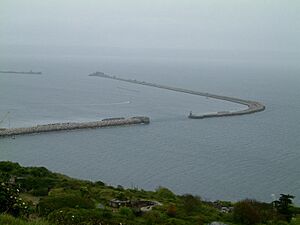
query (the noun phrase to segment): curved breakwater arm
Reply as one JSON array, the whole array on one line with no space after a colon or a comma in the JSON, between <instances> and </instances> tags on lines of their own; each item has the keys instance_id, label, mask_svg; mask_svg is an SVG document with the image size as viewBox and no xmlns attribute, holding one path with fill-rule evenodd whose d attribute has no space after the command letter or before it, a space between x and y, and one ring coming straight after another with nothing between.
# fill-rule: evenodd
<instances>
[{"instance_id":1,"label":"curved breakwater arm","mask_svg":"<svg viewBox=\"0 0 300 225\"><path fill-rule=\"evenodd\" d=\"M232 112L226 111L214 113L199 115L195 115L191 113L190 113L188 117L192 119L199 119L215 117L233 116L240 115L249 114L262 111L265 110L265 106L262 103L254 101L240 99L238 98L224 96L207 93L185 89L174 87L167 86L158 84L141 81L129 79L119 78L115 76L111 76L103 73L101 72L96 72L89 75L90 76L94 76L99 77L116 80L132 83L142 85L154 87L173 91L179 92L207 97L216 99L235 103L247 106L248 108L243 110L235 111Z\"/></svg>"}]
</instances>

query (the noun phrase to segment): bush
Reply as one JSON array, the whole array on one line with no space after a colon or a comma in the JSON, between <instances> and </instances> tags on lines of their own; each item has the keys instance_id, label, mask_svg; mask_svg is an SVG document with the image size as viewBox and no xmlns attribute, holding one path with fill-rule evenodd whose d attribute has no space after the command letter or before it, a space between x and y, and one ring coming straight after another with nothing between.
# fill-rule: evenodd
<instances>
[{"instance_id":1,"label":"bush","mask_svg":"<svg viewBox=\"0 0 300 225\"><path fill-rule=\"evenodd\" d=\"M156 193L160 198L171 199L175 199L175 196L173 192L168 189L163 187L158 187L160 188L156 189Z\"/></svg>"},{"instance_id":2,"label":"bush","mask_svg":"<svg viewBox=\"0 0 300 225\"><path fill-rule=\"evenodd\" d=\"M22 200L23 199L19 197L19 190L15 185L7 183L2 182L0 185L0 213L4 213L3 212L11 214L15 216L27 216L29 212L29 207L27 203Z\"/></svg>"},{"instance_id":3,"label":"bush","mask_svg":"<svg viewBox=\"0 0 300 225\"><path fill-rule=\"evenodd\" d=\"M5 172L12 172L13 170L17 170L21 168L21 166L17 163L15 163L7 161L1 161L0 164L0 171Z\"/></svg>"},{"instance_id":4,"label":"bush","mask_svg":"<svg viewBox=\"0 0 300 225\"><path fill-rule=\"evenodd\" d=\"M101 181L96 181L95 184L99 186L105 186L105 183Z\"/></svg>"},{"instance_id":5,"label":"bush","mask_svg":"<svg viewBox=\"0 0 300 225\"><path fill-rule=\"evenodd\" d=\"M155 211L150 211L146 213L145 213L143 217L146 221L146 224L149 225L153 225L161 223L163 220L162 221L162 216L159 212Z\"/></svg>"},{"instance_id":6,"label":"bush","mask_svg":"<svg viewBox=\"0 0 300 225\"><path fill-rule=\"evenodd\" d=\"M168 225L185 225L188 223L185 221L173 218L170 219L169 219L163 224Z\"/></svg>"},{"instance_id":7,"label":"bush","mask_svg":"<svg viewBox=\"0 0 300 225\"><path fill-rule=\"evenodd\" d=\"M119 211L119 214L123 216L127 219L132 219L134 218L134 214L131 208L125 207L121 207Z\"/></svg>"},{"instance_id":8,"label":"bush","mask_svg":"<svg viewBox=\"0 0 300 225\"><path fill-rule=\"evenodd\" d=\"M33 196L47 196L49 191L49 189L47 188L37 188L39 189L35 189L30 192Z\"/></svg>"},{"instance_id":9,"label":"bush","mask_svg":"<svg viewBox=\"0 0 300 225\"><path fill-rule=\"evenodd\" d=\"M201 208L202 205L201 198L197 196L189 195L191 194L187 194L182 196L181 197L183 204L184 209L187 214L192 214L194 212L198 212Z\"/></svg>"},{"instance_id":10,"label":"bush","mask_svg":"<svg viewBox=\"0 0 300 225\"><path fill-rule=\"evenodd\" d=\"M177 213L177 209L175 205L174 204L170 204L167 209L167 212L166 212L168 216L173 217L175 217Z\"/></svg>"},{"instance_id":11,"label":"bush","mask_svg":"<svg viewBox=\"0 0 300 225\"><path fill-rule=\"evenodd\" d=\"M0 183L4 182L8 182L10 178L10 175L8 173L4 172L1 172L0 170Z\"/></svg>"},{"instance_id":12,"label":"bush","mask_svg":"<svg viewBox=\"0 0 300 225\"><path fill-rule=\"evenodd\" d=\"M28 169L28 173L33 176L36 177L53 177L53 173L49 171L49 170L44 167L29 167Z\"/></svg>"},{"instance_id":13,"label":"bush","mask_svg":"<svg viewBox=\"0 0 300 225\"><path fill-rule=\"evenodd\" d=\"M89 209L93 209L95 206L93 201L87 198L84 198L78 195L72 194L65 194L67 195L57 196L49 196L42 199L40 201L38 208L40 215L47 215L52 211L64 208L78 208Z\"/></svg>"},{"instance_id":14,"label":"bush","mask_svg":"<svg viewBox=\"0 0 300 225\"><path fill-rule=\"evenodd\" d=\"M18 180L18 183L20 183L22 189L27 190L32 190L45 189L52 188L57 182L55 179L47 177L34 177L30 176L23 179Z\"/></svg>"},{"instance_id":15,"label":"bush","mask_svg":"<svg viewBox=\"0 0 300 225\"><path fill-rule=\"evenodd\" d=\"M233 215L234 219L236 222L248 225L257 224L261 222L261 216L258 210L255 206L257 205L257 202L254 200L244 200L235 204L234 207Z\"/></svg>"},{"instance_id":16,"label":"bush","mask_svg":"<svg viewBox=\"0 0 300 225\"><path fill-rule=\"evenodd\" d=\"M119 192L115 195L116 199L124 201L128 200L128 199L124 193L123 192Z\"/></svg>"},{"instance_id":17,"label":"bush","mask_svg":"<svg viewBox=\"0 0 300 225\"><path fill-rule=\"evenodd\" d=\"M28 221L28 222L21 219L15 218L11 216L6 214L2 214L1 216L0 214L0 224L3 225L47 225L49 224L45 221L40 220Z\"/></svg>"},{"instance_id":18,"label":"bush","mask_svg":"<svg viewBox=\"0 0 300 225\"><path fill-rule=\"evenodd\" d=\"M48 215L48 220L52 223L60 225L62 224L67 225L96 225L101 224L108 221L111 217L111 213L106 210L102 210L98 209L97 210L75 209L66 208L54 211ZM107 215L109 214L110 216Z\"/></svg>"}]
</instances>

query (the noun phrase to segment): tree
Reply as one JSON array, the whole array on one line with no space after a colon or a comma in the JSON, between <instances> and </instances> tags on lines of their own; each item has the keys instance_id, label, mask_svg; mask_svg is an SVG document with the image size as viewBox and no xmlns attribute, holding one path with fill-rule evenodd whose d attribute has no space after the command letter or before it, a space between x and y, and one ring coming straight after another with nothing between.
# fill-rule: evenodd
<instances>
[{"instance_id":1,"label":"tree","mask_svg":"<svg viewBox=\"0 0 300 225\"><path fill-rule=\"evenodd\" d=\"M281 217L283 217L286 221L290 222L292 218L293 214L292 208L291 206L293 202L291 201L296 197L288 194L279 194L281 195L279 199L273 202L274 206Z\"/></svg>"},{"instance_id":2,"label":"tree","mask_svg":"<svg viewBox=\"0 0 300 225\"><path fill-rule=\"evenodd\" d=\"M202 205L201 198L198 196L194 196L190 194L186 194L182 196L181 197L183 204L183 208L188 215L189 213L189 215L200 210Z\"/></svg>"}]
</instances>

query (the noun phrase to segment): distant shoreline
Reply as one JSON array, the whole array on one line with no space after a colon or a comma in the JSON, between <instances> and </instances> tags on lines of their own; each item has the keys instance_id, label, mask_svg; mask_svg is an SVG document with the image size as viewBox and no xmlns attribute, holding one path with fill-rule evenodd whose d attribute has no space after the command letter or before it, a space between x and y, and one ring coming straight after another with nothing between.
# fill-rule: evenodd
<instances>
[{"instance_id":1,"label":"distant shoreline","mask_svg":"<svg viewBox=\"0 0 300 225\"><path fill-rule=\"evenodd\" d=\"M10 71L0 70L0 73L11 74L23 74L36 75L40 75L43 73L41 72L36 72L29 70L31 71Z\"/></svg>"},{"instance_id":2,"label":"distant shoreline","mask_svg":"<svg viewBox=\"0 0 300 225\"><path fill-rule=\"evenodd\" d=\"M125 82L153 87L163 89L179 92L196 95L231 102L247 106L248 108L244 110L233 111L233 112L228 111L224 111L213 113L199 115L195 115L191 111L187 118L194 119L200 119L216 117L234 116L241 115L250 114L258 112L264 111L266 107L261 103L260 102L241 99L233 97L229 97L196 91L174 87L167 86L158 84L141 81L129 79L120 78L115 76L111 76L106 74L102 72L94 72L96 73L89 74L89 76L93 76L110 79L117 80Z\"/></svg>"}]
</instances>

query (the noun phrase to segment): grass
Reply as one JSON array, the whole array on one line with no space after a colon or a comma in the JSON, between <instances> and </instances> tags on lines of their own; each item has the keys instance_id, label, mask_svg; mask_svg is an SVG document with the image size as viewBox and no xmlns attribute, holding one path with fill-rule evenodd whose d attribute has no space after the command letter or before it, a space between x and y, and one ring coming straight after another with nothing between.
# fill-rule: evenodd
<instances>
[{"instance_id":1,"label":"grass","mask_svg":"<svg viewBox=\"0 0 300 225\"><path fill-rule=\"evenodd\" d=\"M300 215L296 216L298 217L293 218L290 224L293 225L300 225Z\"/></svg>"},{"instance_id":2,"label":"grass","mask_svg":"<svg viewBox=\"0 0 300 225\"><path fill-rule=\"evenodd\" d=\"M0 224L3 225L51 225L45 221L38 219L39 220L27 221L17 218L13 218L15 217L5 214L1 214L0 217Z\"/></svg>"}]
</instances>

